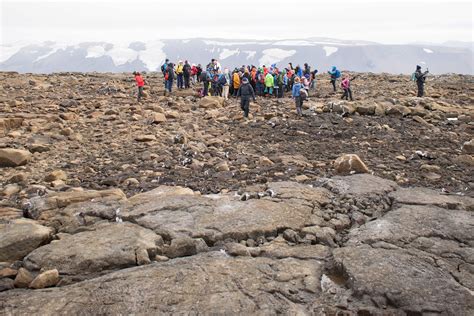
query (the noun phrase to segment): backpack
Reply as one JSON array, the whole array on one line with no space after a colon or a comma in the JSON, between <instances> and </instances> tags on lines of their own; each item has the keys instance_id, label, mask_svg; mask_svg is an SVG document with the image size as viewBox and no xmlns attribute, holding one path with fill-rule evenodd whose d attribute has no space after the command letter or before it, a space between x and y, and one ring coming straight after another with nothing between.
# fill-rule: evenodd
<instances>
[{"instance_id":1,"label":"backpack","mask_svg":"<svg viewBox=\"0 0 474 316\"><path fill-rule=\"evenodd\" d=\"M412 72L411 81L416 81L417 80L415 71L413 74Z\"/></svg>"},{"instance_id":2,"label":"backpack","mask_svg":"<svg viewBox=\"0 0 474 316\"><path fill-rule=\"evenodd\" d=\"M303 101L307 100L308 94L308 92L304 89L300 89L300 96L302 101Z\"/></svg>"},{"instance_id":3,"label":"backpack","mask_svg":"<svg viewBox=\"0 0 474 316\"><path fill-rule=\"evenodd\" d=\"M165 73L166 69L166 64L163 64L161 67L162 74L163 73Z\"/></svg>"},{"instance_id":4,"label":"backpack","mask_svg":"<svg viewBox=\"0 0 474 316\"><path fill-rule=\"evenodd\" d=\"M337 71L336 69L335 76L336 79L341 77L341 73L338 69Z\"/></svg>"}]
</instances>

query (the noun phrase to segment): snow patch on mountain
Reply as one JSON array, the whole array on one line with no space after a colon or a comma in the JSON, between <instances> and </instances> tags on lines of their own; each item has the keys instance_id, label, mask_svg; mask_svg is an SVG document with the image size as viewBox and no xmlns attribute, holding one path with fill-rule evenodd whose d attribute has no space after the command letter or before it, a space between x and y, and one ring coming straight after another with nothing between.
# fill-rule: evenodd
<instances>
[{"instance_id":1,"label":"snow patch on mountain","mask_svg":"<svg viewBox=\"0 0 474 316\"><path fill-rule=\"evenodd\" d=\"M324 46L323 49L325 50L326 56L327 57L338 51L338 48L337 47L329 46Z\"/></svg>"},{"instance_id":2,"label":"snow patch on mountain","mask_svg":"<svg viewBox=\"0 0 474 316\"><path fill-rule=\"evenodd\" d=\"M226 48L222 50L219 56L219 59L222 60L223 60L239 53L240 51L239 49L231 50Z\"/></svg>"},{"instance_id":3,"label":"snow patch on mountain","mask_svg":"<svg viewBox=\"0 0 474 316\"><path fill-rule=\"evenodd\" d=\"M425 53L429 53L430 54L434 53L431 49L423 48L423 50Z\"/></svg>"},{"instance_id":4,"label":"snow patch on mountain","mask_svg":"<svg viewBox=\"0 0 474 316\"><path fill-rule=\"evenodd\" d=\"M100 45L96 45L88 47L87 52L86 58L98 58L104 56L106 52L104 47Z\"/></svg>"},{"instance_id":5,"label":"snow patch on mountain","mask_svg":"<svg viewBox=\"0 0 474 316\"><path fill-rule=\"evenodd\" d=\"M247 54L247 55L246 59L248 60L254 58L256 54L256 51L242 51Z\"/></svg>"},{"instance_id":6,"label":"snow patch on mountain","mask_svg":"<svg viewBox=\"0 0 474 316\"><path fill-rule=\"evenodd\" d=\"M146 43L146 49L139 52L138 56L141 61L145 64L149 71L154 71L158 69L165 60L166 56L163 50L165 44L161 41L151 41Z\"/></svg>"},{"instance_id":7,"label":"snow patch on mountain","mask_svg":"<svg viewBox=\"0 0 474 316\"><path fill-rule=\"evenodd\" d=\"M33 61L36 62L37 62L48 57L53 54L59 51L60 50L66 50L70 45L65 43L53 42L49 42L51 43L47 43L47 47L51 49L50 50L49 52L38 57ZM76 46L72 46L75 48L76 48Z\"/></svg>"},{"instance_id":8,"label":"snow patch on mountain","mask_svg":"<svg viewBox=\"0 0 474 316\"><path fill-rule=\"evenodd\" d=\"M281 61L286 58L293 56L296 52L296 50L285 50L277 48L274 48L270 49L266 49L262 51L263 55L259 60L260 65L270 65L274 63L277 63Z\"/></svg>"},{"instance_id":9,"label":"snow patch on mountain","mask_svg":"<svg viewBox=\"0 0 474 316\"><path fill-rule=\"evenodd\" d=\"M14 44L10 44L0 45L0 62L4 62L17 53L25 46L25 43L12 43Z\"/></svg>"}]
</instances>

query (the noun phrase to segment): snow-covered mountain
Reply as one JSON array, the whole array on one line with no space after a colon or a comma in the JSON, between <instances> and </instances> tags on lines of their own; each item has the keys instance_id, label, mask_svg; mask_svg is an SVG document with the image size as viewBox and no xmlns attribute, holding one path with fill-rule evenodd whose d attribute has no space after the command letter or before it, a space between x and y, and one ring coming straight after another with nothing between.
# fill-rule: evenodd
<instances>
[{"instance_id":1,"label":"snow-covered mountain","mask_svg":"<svg viewBox=\"0 0 474 316\"><path fill-rule=\"evenodd\" d=\"M283 66L290 62L295 65L307 62L318 69L325 70L334 65L346 70L365 72L412 73L416 64L429 68L432 73L454 73L473 74L473 53L472 44L459 47L455 45L413 44L401 45L387 45L363 41L348 41L326 38L308 38L276 41L212 39L192 39L158 40L143 42L124 42L120 43L98 42L86 42L74 44L53 42L1 44L0 70L39 73L45 73L69 71L92 72L154 71L158 70L166 57L173 61L188 59L192 63L207 64L211 58L217 58L223 66L231 68L245 64L260 65L278 64Z\"/></svg>"}]
</instances>

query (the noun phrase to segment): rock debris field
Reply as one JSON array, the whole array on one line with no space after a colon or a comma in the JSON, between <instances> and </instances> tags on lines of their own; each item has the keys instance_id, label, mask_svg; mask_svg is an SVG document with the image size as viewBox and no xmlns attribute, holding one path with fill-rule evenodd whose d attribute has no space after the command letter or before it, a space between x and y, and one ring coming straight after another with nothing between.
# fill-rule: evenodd
<instances>
[{"instance_id":1,"label":"rock debris field","mask_svg":"<svg viewBox=\"0 0 474 316\"><path fill-rule=\"evenodd\" d=\"M429 77L425 98L414 98L416 86L408 76L363 74L353 83L354 102L340 101L341 94L332 94L327 78L318 79L317 89L304 104L304 118L297 117L292 99L259 99L251 105L251 119L243 120L238 100L215 97L198 98L193 90L181 90L164 97L162 74L147 74L146 99L137 104L133 78L130 74L64 73L45 75L0 73L0 315L136 314L353 315L474 315L474 82L472 76L448 75Z\"/></svg>"}]
</instances>

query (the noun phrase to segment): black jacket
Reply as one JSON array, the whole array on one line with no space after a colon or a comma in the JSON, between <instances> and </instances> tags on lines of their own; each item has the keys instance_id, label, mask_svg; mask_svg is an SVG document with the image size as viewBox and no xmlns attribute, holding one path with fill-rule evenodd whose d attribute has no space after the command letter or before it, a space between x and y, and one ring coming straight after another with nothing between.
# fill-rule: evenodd
<instances>
[{"instance_id":1,"label":"black jacket","mask_svg":"<svg viewBox=\"0 0 474 316\"><path fill-rule=\"evenodd\" d=\"M255 94L252 86L248 83L242 85L241 86L238 91L237 95L242 97L243 98L248 98L252 97L255 101Z\"/></svg>"},{"instance_id":2,"label":"black jacket","mask_svg":"<svg viewBox=\"0 0 474 316\"><path fill-rule=\"evenodd\" d=\"M426 78L426 76L428 73L428 71L425 71L423 74L420 69L415 72L415 76L417 83L424 83Z\"/></svg>"}]
</instances>

